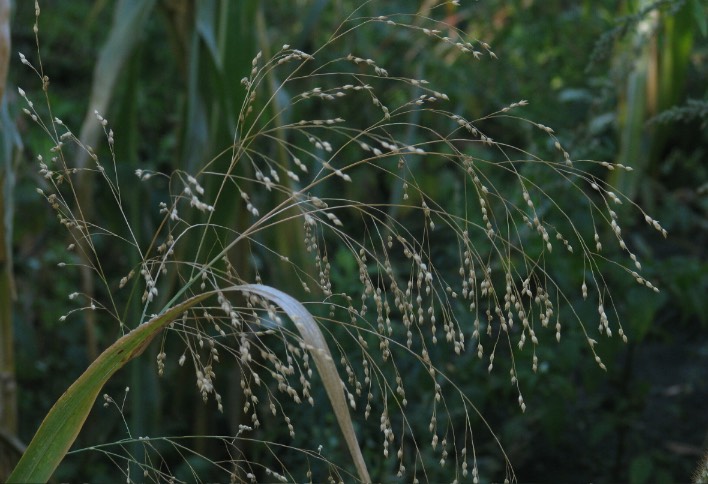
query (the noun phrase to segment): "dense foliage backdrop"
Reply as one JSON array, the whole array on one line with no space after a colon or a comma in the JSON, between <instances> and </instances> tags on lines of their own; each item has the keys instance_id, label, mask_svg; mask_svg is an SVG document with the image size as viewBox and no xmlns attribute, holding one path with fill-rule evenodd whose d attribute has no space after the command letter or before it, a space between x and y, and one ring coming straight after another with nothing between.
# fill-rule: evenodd
<instances>
[{"instance_id":1,"label":"dense foliage backdrop","mask_svg":"<svg viewBox=\"0 0 708 484\"><path fill-rule=\"evenodd\" d=\"M523 98L529 102L522 115L552 128L573 157L612 161L635 167L631 177L601 174L662 222L670 237L661 239L638 218L626 229L627 239L662 292L656 295L608 272L606 276L630 341L606 340L597 348L608 368L602 372L588 353L584 336L568 328L563 345L543 347L545 366L537 373L522 371L527 412L521 413L507 378L475 363L448 369L490 423L522 481L671 482L688 480L708 444L708 261L708 44L705 3L701 0L647 2L639 1L488 0L448 6L428 13L490 44L499 58L470 66L448 52L445 56L401 31L357 36L351 51L364 53L391 71L411 64L416 74L444 87L458 110L477 117ZM108 43L122 23L115 16L130 14L129 1L44 1L39 33L45 70L50 77L53 114L77 130L94 111L88 103L100 99L120 142L115 145L118 161L128 175L141 166L163 171L200 164L231 143L232 105L240 104L239 80L247 74L256 51L269 55L284 43L309 52L322 43L358 3L347 0L245 1L236 2L146 1L121 43ZM4 136L17 152L4 162L4 179L14 175L14 191L3 188L11 244L16 299L4 285L3 310L11 307L17 399L17 417L3 421L3 432L28 442L51 405L100 351L116 338L116 328L81 313L60 322L59 317L77 308L67 296L87 283L78 269L58 268L70 240L51 210L34 190L43 183L33 160L49 147L47 137L24 117L16 87L39 93L36 77L18 61L17 51L29 55L36 51L33 1L20 1L13 4L11 64L3 109L4 135L16 131L20 139ZM168 378L159 379L154 368L159 346L155 345L110 383L106 392L119 402L129 385L124 411L132 435L219 435L239 421L238 410L217 417L192 388L193 381L176 365L167 367ZM69 457L57 473L57 480L93 480L112 475L114 463L92 452L82 452ZM126 436L120 413L96 407L76 447L115 441ZM548 138L522 125L500 122L488 128L489 135L536 153L554 153ZM313 412L295 412L299 420L311 419L312 434L299 436L312 443L338 439L337 428ZM155 221L138 207L157 205L159 194L144 190L136 210L139 237L153 233ZM367 4L364 11L370 15L427 7L428 1L399 0ZM421 168L417 182L441 194L453 183L448 172ZM502 472L503 462L482 441L480 468L493 477ZM342 282L356 275L357 267L342 254L332 277ZM579 287L583 260L576 267L556 268L569 286ZM572 301L581 317L595 321L596 308L579 298ZM99 248L110 265L124 263L124 256L108 244ZM380 191L383 198L392 189L373 180L347 190ZM174 474L188 480L197 461L182 460ZM264 280L276 279L278 270L261 261ZM89 193L96 211L103 210L101 193ZM237 383L224 399L240 402ZM198 439L196 449L207 454L211 442ZM259 438L276 440L266 427ZM105 143L97 140L95 149L106 153ZM302 113L323 118L327 113Z\"/></svg>"}]
</instances>

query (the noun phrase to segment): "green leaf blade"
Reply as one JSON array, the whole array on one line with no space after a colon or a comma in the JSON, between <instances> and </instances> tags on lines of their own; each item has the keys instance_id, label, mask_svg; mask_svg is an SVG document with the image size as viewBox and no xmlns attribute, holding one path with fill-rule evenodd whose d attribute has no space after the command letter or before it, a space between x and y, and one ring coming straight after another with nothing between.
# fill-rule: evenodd
<instances>
[{"instance_id":1,"label":"green leaf blade","mask_svg":"<svg viewBox=\"0 0 708 484\"><path fill-rule=\"evenodd\" d=\"M280 306L288 315L295 325L304 341L308 346L334 411L338 423L343 434L361 482L372 482L357 439L347 404L342 389L342 383L332 356L323 334L314 318L301 303L292 297L272 287L259 284L246 284L239 287L242 291L258 295Z\"/></svg>"},{"instance_id":2,"label":"green leaf blade","mask_svg":"<svg viewBox=\"0 0 708 484\"><path fill-rule=\"evenodd\" d=\"M78 435L101 390L110 377L134 358L139 356L156 335L166 326L185 311L213 294L206 293L191 298L175 306L125 335L103 352L57 401L45 418L20 461L10 476L8 482L47 482L66 454Z\"/></svg>"}]
</instances>

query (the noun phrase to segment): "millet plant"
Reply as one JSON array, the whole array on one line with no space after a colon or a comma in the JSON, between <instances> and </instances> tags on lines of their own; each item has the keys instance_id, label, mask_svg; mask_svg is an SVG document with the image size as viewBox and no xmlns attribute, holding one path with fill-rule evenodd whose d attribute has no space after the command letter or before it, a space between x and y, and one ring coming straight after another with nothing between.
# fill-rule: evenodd
<instances>
[{"instance_id":1,"label":"millet plant","mask_svg":"<svg viewBox=\"0 0 708 484\"><path fill-rule=\"evenodd\" d=\"M218 457L200 455L222 480L359 481L481 480L476 430L495 434L448 368L478 363L491 372L507 373L522 413L526 408L519 367L540 368L536 349L543 344L560 344L567 328L582 332L598 366L606 368L595 348L602 336L627 339L602 272L613 266L650 290L659 290L641 275L641 265L624 241L618 205L632 206L655 230L667 235L659 223L603 180L604 170L631 170L630 166L573 158L550 128L523 116L527 100L518 100L474 120L459 111L444 89L408 72L393 70L364 52L349 52L347 39L361 30L375 36L383 29L402 32L446 55L471 64L497 61L491 46L434 17L452 0L431 8L429 13L368 16L369 1L349 15L322 46L308 53L291 44L253 58L248 75L239 81L244 100L234 121L233 142L206 164L163 171L140 167L127 178L115 149L121 142L121 129L96 110L94 126L103 131L107 157L52 114L48 76L41 63L38 30L40 7L36 4L37 55L20 54L20 61L37 75L45 98L42 109L33 103L35 96L20 89L25 114L51 139L52 149L35 160L44 183L38 189L70 236L65 265L89 272L96 286L70 294L78 307L59 319L71 325L73 313L92 313L102 328L115 324L122 335L89 366L50 411L10 480L47 480L67 453L109 377L151 345L160 345L155 370L159 375L188 366L197 397L218 412L225 412L227 379L220 371L238 374L241 422L230 435L201 436L219 441L224 452ZM111 458L129 481L136 469L144 480L176 480L164 455L166 447L183 457L195 455L186 436L137 437L87 448ZM546 137L555 154L541 157L491 136L486 127L495 123L523 124ZM307 440L313 429L298 424L301 406L313 407L319 416L334 414L353 465L334 445ZM568 259L581 260L584 268L579 287L562 287L554 272ZM597 320L583 322L570 303L573 293L595 302ZM147 244L134 233L146 213L159 221ZM605 259L602 245L617 244L627 254L624 262ZM497 442L504 475L489 478L517 479L501 444ZM279 442L264 440L259 428L284 428ZM136 209L137 194L147 192L154 203ZM124 406L106 393L101 402L122 412ZM431 171L443 175L445 187L431 183ZM106 225L106 211L114 211L120 224ZM256 454L243 449L260 445L265 450ZM291 468L288 451L300 465ZM583 211L581 222L570 216Z\"/></svg>"}]
</instances>

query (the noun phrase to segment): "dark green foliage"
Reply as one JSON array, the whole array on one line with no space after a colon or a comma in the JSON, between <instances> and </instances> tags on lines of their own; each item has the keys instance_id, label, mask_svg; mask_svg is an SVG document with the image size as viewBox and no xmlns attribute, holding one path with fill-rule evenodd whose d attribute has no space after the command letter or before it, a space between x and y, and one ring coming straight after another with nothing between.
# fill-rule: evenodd
<instances>
[{"instance_id":1,"label":"dark green foliage","mask_svg":"<svg viewBox=\"0 0 708 484\"><path fill-rule=\"evenodd\" d=\"M675 88L671 103L633 127L646 137L649 129L669 132L651 153L652 163L636 169L642 181L634 197L671 233L661 241L639 215L623 226L626 241L662 292L658 295L627 280L627 273L608 262L597 269L607 282L630 344L604 338L596 348L609 372L598 370L581 329L568 324L558 345L551 331L540 336L539 371L531 371L532 348L517 352L517 374L528 410L521 414L505 357L509 349L501 349L494 372L471 351L444 368L496 433L521 481L629 481L638 483L687 479L705 443L706 414L699 409L708 397L708 349L705 342L708 244L706 103L705 38L695 34L684 68L685 84ZM658 2L636 13L617 8L617 2L468 2L460 8L440 8L424 14L448 20L491 45L500 60L471 64L456 60L453 52L433 49L410 31L373 24L342 40L333 53L373 58L391 73L405 72L445 88L455 112L478 118L523 98L530 101L522 116L551 127L574 159L618 161L627 72L622 50L636 25L658 8L667 22L676 14L686 15L697 33L704 29L693 12L678 11L683 2ZM354 1L257 2L157 2L116 82L106 116L116 131L117 175L124 184L135 184L135 168L191 171L214 158L213 171L225 168L230 158L219 153L231 145L244 90L238 81L248 73L256 51L277 52L284 43L309 52L324 44L340 21L360 5ZM16 190L15 254L19 298L15 310L21 424L20 437L27 442L51 404L87 365L86 336L80 311L61 323L56 320L79 305L65 298L80 285L78 273L65 268L56 273L56 263L67 261L68 236L56 227L55 216L33 190L44 183L30 162L52 144L20 114L18 100L11 107L27 147ZM155 378L155 359L160 349L155 344L129 372L122 372L104 391L119 401L124 386L132 386L124 413L133 436L230 435L243 422L238 369L228 362L219 382L231 388L224 416L205 408L194 390L193 374L168 360L164 379ZM111 26L112 2L46 2L40 24L44 68L51 78L52 114L78 130L88 106L93 68ZM188 445L216 460L236 451L267 462L275 453L300 481L309 467L319 477L332 470L315 455L321 443L333 461L346 464L348 458L333 416L299 405L288 414L310 433L299 431L291 445L312 450L310 455L244 440L232 448L215 439L194 439ZM77 444L83 450L66 460L55 477L60 480L94 480L115 474L115 463L84 448L127 437L119 412L96 407ZM301 291L286 264L268 263L268 245L293 258L301 254L302 226L298 221L232 254L244 278L259 277ZM475 203L464 204L465 186L451 165L410 161L420 190L450 204L440 209L458 216L480 209ZM546 134L530 124L497 116L484 124L487 136L552 160L562 159ZM538 208L550 217L560 206L575 226L592 236L592 220L563 180L548 176L541 165L519 164L519 171L550 192L556 204ZM596 335L597 304L579 297L586 262L580 257L547 268L568 294L567 304ZM315 188L314 196L356 199L372 194L383 205L399 199L404 186L370 173L351 184L339 182ZM140 243L149 246L159 223L156 206L171 193L167 182L160 180L135 194L130 214ZM412 429L427 440L432 384L419 360L403 359L397 371L421 382L420 397L408 393L407 413ZM197 455L183 454L174 443L155 442L166 462L152 465L187 481L218 479ZM334 287L344 287L356 303L361 296L356 257L334 238L328 247ZM396 478L395 460L383 461L377 412L371 429L356 429L372 474L384 482ZM481 475L496 478L504 475L504 463L480 419L472 415ZM34 51L32 2L17 2L13 48L28 55ZM264 120L326 119L342 112L330 106L303 103L284 111L270 110ZM457 271L458 248L449 234L437 232L429 248L443 275ZM109 273L136 268L139 261L108 239L96 243ZM237 190L232 187L220 203L234 205L215 222L243 230L249 219ZM412 233L424 232L421 213L400 205L388 212ZM140 319L140 289L128 287L115 295L133 321ZM516 205L525 203L511 173L494 172L489 186L509 186L504 195ZM410 8L409 2L367 2L355 16L382 15ZM435 453L426 451L422 456L427 472L420 480L452 480ZM366 125L381 116L363 103L350 105L347 121ZM116 442L107 450L143 462L143 442ZM264 426L251 436L270 443L288 438L286 426ZM468 153L491 164L504 162L498 151L479 144L468 148ZM347 331L335 326L332 340L343 341L342 353L355 362L362 350L343 337ZM109 211L110 201L98 188L91 193L97 211L112 222L120 216ZM230 234L214 230L206 240L204 258L216 253ZM12 82L29 91L37 82L15 61ZM119 330L112 322L96 328L101 349L115 340ZM394 105L419 93L413 85L409 90L386 91L381 100ZM523 248L533 261L541 259L544 245L534 238ZM283 156L277 144L262 143L254 147L273 160ZM590 163L582 166L600 180L612 180L605 169ZM451 404L445 419L464 426L466 417ZM411 144L427 137L423 130L410 129L402 134ZM336 300L335 320L349 320L344 300ZM623 252L607 243L602 255L615 261ZM261 206L278 198L262 191L253 202ZM426 114L411 113L406 122L427 125ZM314 376L312 393L317 401L327 397ZM432 347L433 358L444 358L449 348ZM162 343L171 349L180 342L170 333ZM293 96L301 84L294 81L281 96ZM314 306L312 312L327 319L329 307ZM433 128L443 133L451 127L437 120ZM392 368L381 365L388 380L396 380ZM567 220L556 227L562 234L571 231ZM101 156L110 156L104 141L98 150ZM400 254L392 263L402 267L407 262ZM341 217L346 225L358 219L350 214ZM269 480L263 469L255 470L259 480ZM348 64L341 72L363 73ZM411 480L416 471L410 468L404 479ZM274 70L273 85L283 81ZM252 180L242 180L252 194ZM171 9L181 3L192 10ZM372 237L363 231L354 238Z\"/></svg>"}]
</instances>

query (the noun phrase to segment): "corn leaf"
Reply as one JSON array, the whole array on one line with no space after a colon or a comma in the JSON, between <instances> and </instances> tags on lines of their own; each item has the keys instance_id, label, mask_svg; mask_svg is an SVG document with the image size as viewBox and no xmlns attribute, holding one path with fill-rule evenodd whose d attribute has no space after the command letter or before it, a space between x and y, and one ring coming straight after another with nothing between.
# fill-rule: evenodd
<instances>
[{"instance_id":1,"label":"corn leaf","mask_svg":"<svg viewBox=\"0 0 708 484\"><path fill-rule=\"evenodd\" d=\"M139 355L162 329L185 311L209 297L213 293L206 293L191 298L173 307L164 313L139 326L118 340L101 354L59 399L48 413L7 482L47 482L77 437L100 391L109 378L130 361Z\"/></svg>"},{"instance_id":2,"label":"corn leaf","mask_svg":"<svg viewBox=\"0 0 708 484\"><path fill-rule=\"evenodd\" d=\"M155 4L155 0L138 1L134 0L121 0L116 5L114 16L114 22L107 39L99 55L93 76L92 90L90 95L88 108L82 125L80 138L84 144L95 147L102 133L102 129L96 119L94 110L107 117L109 104L114 92L115 85L127 61L142 33ZM77 165L81 167L85 166L90 155L81 149L77 157Z\"/></svg>"},{"instance_id":3,"label":"corn leaf","mask_svg":"<svg viewBox=\"0 0 708 484\"><path fill-rule=\"evenodd\" d=\"M308 348L312 356L334 410L339 425L341 429L360 478L362 482L371 482L367 468L356 437L346 401L343 394L342 383L337 371L333 358L322 333L313 317L302 304L290 296L269 286L254 284L240 286L243 291L256 294L273 302L283 309L294 323Z\"/></svg>"},{"instance_id":4,"label":"corn leaf","mask_svg":"<svg viewBox=\"0 0 708 484\"><path fill-rule=\"evenodd\" d=\"M72 445L81 429L102 388L111 376L133 359L140 355L153 339L167 325L186 311L217 292L213 291L195 296L175 306L125 335L104 351L58 400L47 415L7 482L47 482ZM314 318L301 303L279 290L261 284L249 284L229 287L223 291L236 291L255 294L280 306L295 324L312 356L322 380L361 480L370 483L369 474L359 447L342 388L342 383L326 341Z\"/></svg>"}]
</instances>

